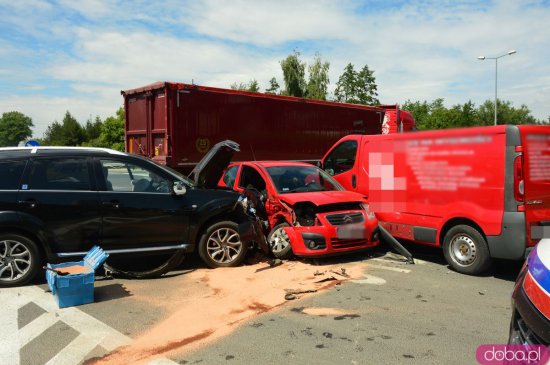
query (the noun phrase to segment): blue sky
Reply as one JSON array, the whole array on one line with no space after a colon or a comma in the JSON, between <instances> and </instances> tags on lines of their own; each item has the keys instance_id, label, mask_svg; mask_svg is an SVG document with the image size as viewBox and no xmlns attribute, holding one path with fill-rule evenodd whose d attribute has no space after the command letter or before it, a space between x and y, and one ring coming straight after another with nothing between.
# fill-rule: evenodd
<instances>
[{"instance_id":1,"label":"blue sky","mask_svg":"<svg viewBox=\"0 0 550 365\"><path fill-rule=\"evenodd\" d=\"M381 103L389 103L444 98L447 106L472 100L477 105L494 97L494 60L478 61L477 56L495 57L514 49L518 53L499 60L498 89L499 98L511 101L516 108L525 103L537 119L548 119L550 113L550 1L318 1L241 1L106 1L98 0L78 1L0 0L0 113L17 110L33 118L35 136L40 138L51 121L61 120L68 109L82 124L91 117L113 115L123 101L120 91L159 81L190 82L207 86L228 87L232 83L257 79L263 91L273 75L283 84L279 61L296 49L301 52L303 61L310 62L317 52L330 64L331 92L346 63L350 62L359 68L366 64L375 72Z\"/></svg>"}]
</instances>

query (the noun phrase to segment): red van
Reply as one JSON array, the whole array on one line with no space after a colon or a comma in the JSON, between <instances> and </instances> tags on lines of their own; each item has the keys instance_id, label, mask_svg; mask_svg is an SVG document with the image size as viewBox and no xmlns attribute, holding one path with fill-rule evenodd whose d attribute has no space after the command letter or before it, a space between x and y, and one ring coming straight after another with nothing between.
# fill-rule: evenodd
<instances>
[{"instance_id":1,"label":"red van","mask_svg":"<svg viewBox=\"0 0 550 365\"><path fill-rule=\"evenodd\" d=\"M390 135L349 135L338 141L322 159L322 167L347 189L368 195L371 210L375 212L381 224L397 238L424 244L442 247L447 262L457 271L468 274L478 274L488 269L493 258L522 259L542 237L550 237L550 126L508 126L497 126L442 130Z\"/></svg>"}]
</instances>

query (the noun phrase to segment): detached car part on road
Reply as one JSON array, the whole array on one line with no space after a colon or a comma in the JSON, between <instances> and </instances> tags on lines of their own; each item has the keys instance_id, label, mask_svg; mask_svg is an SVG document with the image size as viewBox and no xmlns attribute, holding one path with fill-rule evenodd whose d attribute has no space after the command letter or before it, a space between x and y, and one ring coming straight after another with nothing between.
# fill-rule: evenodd
<instances>
[{"instance_id":1,"label":"detached car part on road","mask_svg":"<svg viewBox=\"0 0 550 365\"><path fill-rule=\"evenodd\" d=\"M539 345L550 346L550 340L550 239L542 239L530 254L523 267L517 279L512 298L512 306L513 312L510 327L509 344L528 345Z\"/></svg>"},{"instance_id":2,"label":"detached car part on road","mask_svg":"<svg viewBox=\"0 0 550 365\"><path fill-rule=\"evenodd\" d=\"M315 257L361 250L374 247L379 243L379 233L377 219L370 211L366 199L360 194L345 190L325 172L317 167L306 163L274 161L236 163L229 166L219 184L230 187L241 193L247 189L255 189L263 195L265 203L265 213L269 228L268 241L275 256L283 259L294 255L306 257Z\"/></svg>"},{"instance_id":3,"label":"detached car part on road","mask_svg":"<svg viewBox=\"0 0 550 365\"><path fill-rule=\"evenodd\" d=\"M145 158L107 149L66 147L0 148L0 270L0 287L21 285L30 281L41 269L45 261L56 262L82 256L92 247L99 244L111 256L108 262L113 268L142 277L161 275L180 262L184 253L197 250L209 267L238 266L244 259L249 243L241 241L237 226L248 219L239 203L239 194L228 189L207 189L215 186L238 146L235 142L226 141L215 146L195 170L195 181ZM147 267L133 268L137 255L148 255Z\"/></svg>"}]
</instances>

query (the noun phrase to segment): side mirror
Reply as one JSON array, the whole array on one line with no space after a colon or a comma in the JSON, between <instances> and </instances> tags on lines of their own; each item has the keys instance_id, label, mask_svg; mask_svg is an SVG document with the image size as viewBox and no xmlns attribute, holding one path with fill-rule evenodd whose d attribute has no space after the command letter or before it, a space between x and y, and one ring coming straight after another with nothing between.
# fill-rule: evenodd
<instances>
[{"instance_id":1,"label":"side mirror","mask_svg":"<svg viewBox=\"0 0 550 365\"><path fill-rule=\"evenodd\" d=\"M179 181L175 181L173 184L172 189L173 193L178 196L186 194L186 188L183 182Z\"/></svg>"},{"instance_id":2,"label":"side mirror","mask_svg":"<svg viewBox=\"0 0 550 365\"><path fill-rule=\"evenodd\" d=\"M323 169L323 166L322 161L317 161L316 164L316 166L322 169Z\"/></svg>"}]
</instances>

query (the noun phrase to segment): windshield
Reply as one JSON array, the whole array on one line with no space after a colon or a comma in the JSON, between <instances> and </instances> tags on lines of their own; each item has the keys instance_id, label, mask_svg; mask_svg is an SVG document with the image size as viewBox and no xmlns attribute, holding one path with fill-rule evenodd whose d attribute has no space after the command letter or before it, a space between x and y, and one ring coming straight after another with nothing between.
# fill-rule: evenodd
<instances>
[{"instance_id":1,"label":"windshield","mask_svg":"<svg viewBox=\"0 0 550 365\"><path fill-rule=\"evenodd\" d=\"M341 186L324 171L314 166L278 166L276 167L267 167L266 169L277 190L281 194L303 192L328 191L343 190Z\"/></svg>"}]
</instances>

